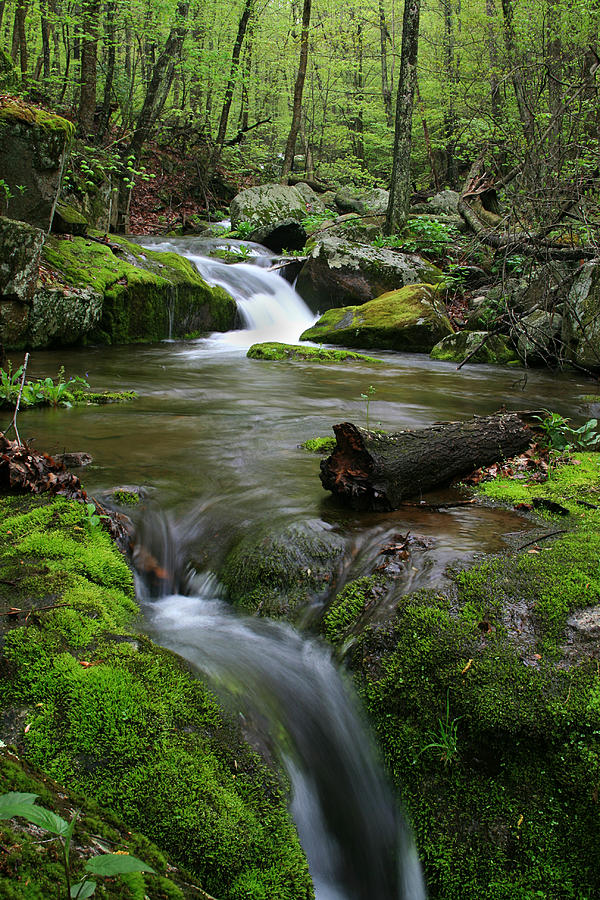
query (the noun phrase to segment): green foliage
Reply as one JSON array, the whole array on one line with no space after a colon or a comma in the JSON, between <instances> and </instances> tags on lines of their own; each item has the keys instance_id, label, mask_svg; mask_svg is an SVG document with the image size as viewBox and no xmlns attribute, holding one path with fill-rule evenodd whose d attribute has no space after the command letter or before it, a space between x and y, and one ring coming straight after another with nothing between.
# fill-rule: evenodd
<instances>
[{"instance_id":1,"label":"green foliage","mask_svg":"<svg viewBox=\"0 0 600 900\"><path fill-rule=\"evenodd\" d=\"M60 367L56 383L52 378L48 377L34 381L25 381L21 397L21 407L25 408L35 406L70 406L72 402L72 386L78 385L89 386L85 379L75 375L65 381L64 367ZM23 372L23 365L13 372L10 362L7 370L0 369L0 406L9 407L15 407L19 395Z\"/></svg>"},{"instance_id":2,"label":"green foliage","mask_svg":"<svg viewBox=\"0 0 600 900\"><path fill-rule=\"evenodd\" d=\"M597 430L599 422L594 418L590 419L576 430L568 425L570 420L555 412L545 410L545 415L532 417L539 423L539 427L544 435L545 443L550 449L559 451L572 450L591 450L597 448L600 444L600 434Z\"/></svg>"},{"instance_id":3,"label":"green foliage","mask_svg":"<svg viewBox=\"0 0 600 900\"><path fill-rule=\"evenodd\" d=\"M338 216L331 210L327 209L322 213L311 213L302 220L302 224L307 234L310 235L320 230L323 225L333 220Z\"/></svg>"},{"instance_id":4,"label":"green foliage","mask_svg":"<svg viewBox=\"0 0 600 900\"><path fill-rule=\"evenodd\" d=\"M448 249L459 236L459 233L455 227L435 220L423 217L416 217L407 220L405 231L401 234L379 236L373 242L374 246L400 249L406 252L413 252L430 256L439 259L444 257Z\"/></svg>"},{"instance_id":5,"label":"green foliage","mask_svg":"<svg viewBox=\"0 0 600 900\"><path fill-rule=\"evenodd\" d=\"M446 695L445 714L443 718L439 717L437 730L427 732L428 743L422 748L418 755L431 752L442 761L445 766L455 762L458 758L459 753L458 746L458 719L450 717L450 699L448 690Z\"/></svg>"},{"instance_id":6,"label":"green foliage","mask_svg":"<svg viewBox=\"0 0 600 900\"><path fill-rule=\"evenodd\" d=\"M94 895L97 884L88 879L90 874L108 877L136 872L154 872L151 866L128 854L107 854L88 860L84 867L85 872L84 879L75 885L71 885L71 874L69 858L71 842L79 813L74 814L70 822L48 810L36 805L38 795L29 793L10 792L0 796L0 819L22 818L55 836L61 844L67 899L83 900Z\"/></svg>"}]
</instances>

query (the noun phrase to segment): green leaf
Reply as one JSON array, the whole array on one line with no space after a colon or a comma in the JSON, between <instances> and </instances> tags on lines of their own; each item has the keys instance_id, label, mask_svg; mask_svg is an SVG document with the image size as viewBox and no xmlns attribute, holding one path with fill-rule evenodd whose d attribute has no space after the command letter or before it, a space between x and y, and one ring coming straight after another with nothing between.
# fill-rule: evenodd
<instances>
[{"instance_id":1,"label":"green leaf","mask_svg":"<svg viewBox=\"0 0 600 900\"><path fill-rule=\"evenodd\" d=\"M22 815L21 809L30 809L39 795L31 793L9 792L0 796L0 819L7 819L12 818L17 815Z\"/></svg>"},{"instance_id":2,"label":"green leaf","mask_svg":"<svg viewBox=\"0 0 600 900\"><path fill-rule=\"evenodd\" d=\"M154 869L147 864L135 857L125 854L106 854L89 859L85 866L86 870L96 875L109 876L134 872L147 872L154 873Z\"/></svg>"},{"instance_id":3,"label":"green leaf","mask_svg":"<svg viewBox=\"0 0 600 900\"><path fill-rule=\"evenodd\" d=\"M97 886L96 882L88 881L83 881L71 887L70 897L76 900L83 900L92 896Z\"/></svg>"}]
</instances>

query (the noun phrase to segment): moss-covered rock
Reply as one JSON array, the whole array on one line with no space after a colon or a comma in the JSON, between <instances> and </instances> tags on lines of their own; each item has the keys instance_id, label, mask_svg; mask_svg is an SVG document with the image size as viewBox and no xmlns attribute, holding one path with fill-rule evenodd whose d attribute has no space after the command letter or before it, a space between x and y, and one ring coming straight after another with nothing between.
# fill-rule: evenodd
<instances>
[{"instance_id":1,"label":"moss-covered rock","mask_svg":"<svg viewBox=\"0 0 600 900\"><path fill-rule=\"evenodd\" d=\"M350 351L343 351L330 349L283 344L278 342L266 342L252 345L247 352L247 358L266 360L281 360L286 359L327 362L365 361L371 363L377 363L381 361L371 357Z\"/></svg>"},{"instance_id":2,"label":"moss-covered rock","mask_svg":"<svg viewBox=\"0 0 600 900\"><path fill-rule=\"evenodd\" d=\"M49 228L54 203L60 187L60 179L66 153L74 135L73 123L57 115L10 97L2 97L0 101L0 179L4 180L11 194L4 210L11 218L27 222L44 230Z\"/></svg>"},{"instance_id":3,"label":"moss-covered rock","mask_svg":"<svg viewBox=\"0 0 600 900\"><path fill-rule=\"evenodd\" d=\"M426 284L408 285L397 291L390 292L362 305L328 310L315 324L301 335L300 339L366 349L375 348L411 352L428 352L443 337L453 332L442 304L436 297L435 290Z\"/></svg>"},{"instance_id":4,"label":"moss-covered rock","mask_svg":"<svg viewBox=\"0 0 600 900\"><path fill-rule=\"evenodd\" d=\"M87 336L88 340L109 343L123 343L158 340L168 337L181 337L190 332L205 331L226 331L233 327L236 313L235 301L221 288L208 286L191 262L173 253L152 251L138 246L123 238L112 237L110 245L100 240L87 240L81 237L68 241L52 235L46 242L43 253L44 262L56 273L54 288L59 290L88 287L102 297L101 317Z\"/></svg>"},{"instance_id":5,"label":"moss-covered rock","mask_svg":"<svg viewBox=\"0 0 600 900\"><path fill-rule=\"evenodd\" d=\"M421 283L436 284L443 279L441 271L417 255L378 248L330 233L328 229L319 233L317 240L307 243L308 257L298 277L296 289L313 311L365 303L383 294L410 284Z\"/></svg>"},{"instance_id":6,"label":"moss-covered rock","mask_svg":"<svg viewBox=\"0 0 600 900\"><path fill-rule=\"evenodd\" d=\"M64 200L59 200L56 205L52 227L54 233L82 236L86 235L88 229L89 223L87 219L75 205L68 203Z\"/></svg>"},{"instance_id":7,"label":"moss-covered rock","mask_svg":"<svg viewBox=\"0 0 600 900\"><path fill-rule=\"evenodd\" d=\"M0 741L16 746L19 755L54 779L108 807L191 870L207 892L224 900L241 900L246 897L304 900L312 894L306 865L276 776L266 769L221 710L214 697L177 657L131 631L137 613L131 572L105 532L90 523L85 506L62 499L45 502L34 498L4 498L0 504L0 626L3 633L0 655Z\"/></svg>"},{"instance_id":8,"label":"moss-covered rock","mask_svg":"<svg viewBox=\"0 0 600 900\"><path fill-rule=\"evenodd\" d=\"M389 768L398 784L413 823L431 900L531 900L535 897L592 898L600 892L600 864L588 851L600 838L596 796L600 788L600 711L598 679L600 580L597 561L600 550L600 514L595 501L600 475L598 454L577 454L576 464L555 469L546 485L504 478L481 486L489 498L526 502L538 497L560 502L569 513L558 518L549 512L536 544L525 538L523 552L491 558L468 570L454 572L452 588L420 592L400 599L390 621L373 624L356 637L348 655ZM325 629L331 640L339 640L362 611L366 585L357 584L333 604Z\"/></svg>"},{"instance_id":9,"label":"moss-covered rock","mask_svg":"<svg viewBox=\"0 0 600 900\"><path fill-rule=\"evenodd\" d=\"M591 261L586 263L581 269L570 290L565 310L565 319L563 329L563 336L571 359L580 366L596 370L600 368L600 266L597 262Z\"/></svg>"},{"instance_id":10,"label":"moss-covered rock","mask_svg":"<svg viewBox=\"0 0 600 900\"><path fill-rule=\"evenodd\" d=\"M470 357L469 363L483 363L501 365L513 364L518 362L518 356L503 335L491 335L487 332L481 331L468 332L462 331L445 337L432 348L430 356L434 359L460 363L475 351L474 355Z\"/></svg>"},{"instance_id":11,"label":"moss-covered rock","mask_svg":"<svg viewBox=\"0 0 600 900\"><path fill-rule=\"evenodd\" d=\"M305 195L305 189L299 190L295 187L279 184L266 184L242 190L232 201L230 211L232 225L234 229L242 222L251 223L256 228L273 225L286 220L301 222L307 215L309 211L324 212L324 206L314 193L314 199L308 202Z\"/></svg>"},{"instance_id":12,"label":"moss-covered rock","mask_svg":"<svg viewBox=\"0 0 600 900\"><path fill-rule=\"evenodd\" d=\"M242 609L262 616L296 618L311 601L329 591L345 551L345 544L341 537L326 528L321 522L311 521L292 524L282 529L273 528L245 537L230 551L220 576L227 589L231 600Z\"/></svg>"}]
</instances>

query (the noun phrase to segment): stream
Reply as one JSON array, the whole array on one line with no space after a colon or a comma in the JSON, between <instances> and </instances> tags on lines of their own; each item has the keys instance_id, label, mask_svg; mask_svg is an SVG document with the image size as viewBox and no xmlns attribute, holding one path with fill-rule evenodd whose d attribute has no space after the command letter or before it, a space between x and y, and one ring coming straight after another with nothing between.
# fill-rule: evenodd
<instances>
[{"instance_id":1,"label":"stream","mask_svg":"<svg viewBox=\"0 0 600 900\"><path fill-rule=\"evenodd\" d=\"M192 341L33 353L27 376L55 375L61 363L69 374L86 375L93 390L134 389L140 394L136 401L111 406L29 410L19 417L20 436L46 452L88 451L95 462L81 473L87 491L97 497L119 485L146 488L145 527L152 535L152 552L168 561L174 577L167 595L151 598L140 583L139 592L146 618L144 627L157 641L183 655L199 671L238 694L245 714L270 724L271 741L279 734L276 751L286 767L293 790L291 807L314 881L317 900L422 900L425 896L413 842L381 769L350 687L323 644L283 624L237 616L223 598L217 577L227 553L241 537L261 528L282 529L294 521L342 537L348 552L335 589L354 577L371 573L385 544L408 532L426 537L432 549L413 554L388 601L409 590L442 582L449 562L472 560L482 553L498 551L529 523L514 513L478 505L427 511L415 507L385 514L358 513L338 508L323 490L318 479L319 458L298 446L308 438L330 435L332 424L350 420L365 425L366 408L359 395L375 387L369 410L370 425L394 431L508 409L551 409L575 419L593 414L583 397L591 385L578 376L486 366L457 367L418 355L378 353L383 364L321 364L297 361L263 362L246 359L246 349L257 340L295 341L315 318L289 284L267 268L274 262L268 251L247 242L244 262L229 266L207 255L216 248L241 242L177 238L143 238L144 246L178 252L192 259L208 282L221 285L236 298L243 329ZM454 489L437 495L457 499L461 493Z\"/></svg>"}]
</instances>

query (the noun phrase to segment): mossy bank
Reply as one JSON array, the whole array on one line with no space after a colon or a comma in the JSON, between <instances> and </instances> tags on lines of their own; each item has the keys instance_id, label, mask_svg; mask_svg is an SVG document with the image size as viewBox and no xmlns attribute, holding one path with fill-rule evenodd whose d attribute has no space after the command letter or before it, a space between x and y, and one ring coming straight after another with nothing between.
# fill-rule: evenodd
<instances>
[{"instance_id":1,"label":"mossy bank","mask_svg":"<svg viewBox=\"0 0 600 900\"><path fill-rule=\"evenodd\" d=\"M3 497L0 503L0 627L3 633L0 660L0 739L49 776L109 808L132 828L140 831L192 872L207 893L220 898L308 898L313 896L305 860L286 809L286 801L279 778L262 764L201 682L192 677L180 660L132 631L139 612L134 598L131 572L105 532L90 523L85 506L70 501Z\"/></svg>"},{"instance_id":2,"label":"mossy bank","mask_svg":"<svg viewBox=\"0 0 600 900\"><path fill-rule=\"evenodd\" d=\"M572 464L553 470L546 485L501 479L483 487L489 498L530 503L533 497L560 503L565 514L548 513L538 530L522 538L522 551L491 558L468 570L454 572L451 587L404 596L387 622L358 627L365 608L377 602L383 587L365 578L349 586L333 605L322 626L328 638L345 650L390 771L409 811L432 900L530 900L534 898L591 900L600 893L600 864L594 850L600 839L600 672L598 668L600 607L600 511L597 500L600 489L599 454L577 454Z\"/></svg>"}]
</instances>

